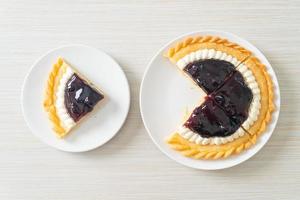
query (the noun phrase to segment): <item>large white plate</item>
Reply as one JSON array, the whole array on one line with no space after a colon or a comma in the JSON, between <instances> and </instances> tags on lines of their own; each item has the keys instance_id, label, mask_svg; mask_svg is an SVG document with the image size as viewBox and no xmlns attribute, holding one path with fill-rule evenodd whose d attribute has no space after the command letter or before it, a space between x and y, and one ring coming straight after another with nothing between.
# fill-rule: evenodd
<instances>
[{"instance_id":1,"label":"large white plate","mask_svg":"<svg viewBox=\"0 0 300 200\"><path fill-rule=\"evenodd\" d=\"M254 46L247 41L233 34L219 31L200 31L181 36L170 42L159 50L157 54L153 57L148 66L141 85L140 96L140 108L144 124L150 136L159 149L169 157L177 162L189 167L200 169L211 170L227 168L238 164L248 159L258 152L266 143L269 139L276 125L278 119L280 106L280 94L278 82L275 74L270 64L262 53ZM168 147L164 140L180 125L185 109L191 110L197 104L199 104L199 98L203 95L192 82L180 74L174 65L170 63L167 59L163 57L163 53L171 46L186 36L199 35L214 35L226 38L233 42L237 43L253 52L267 67L268 72L273 80L274 86L276 111L272 115L272 120L269 124L264 134L258 138L256 145L238 155L232 156L227 159L210 161L211 160L196 160L185 157Z\"/></svg>"},{"instance_id":2,"label":"large white plate","mask_svg":"<svg viewBox=\"0 0 300 200\"><path fill-rule=\"evenodd\" d=\"M124 73L121 68L112 58L102 51L94 48L82 45L72 45L60 47L49 52L36 61L29 72L24 82L21 101L24 117L33 134L49 145L61 150L71 152L81 152L90 150L102 145L112 138L119 130L127 117L130 104L130 95L128 82ZM47 114L42 107L44 95L44 91L49 73L53 65L59 56L63 57L99 88L104 92L107 98L105 102L101 105L99 109L93 111L88 118L81 123L78 128L74 129L70 134L63 139L58 139L53 132Z\"/></svg>"}]
</instances>

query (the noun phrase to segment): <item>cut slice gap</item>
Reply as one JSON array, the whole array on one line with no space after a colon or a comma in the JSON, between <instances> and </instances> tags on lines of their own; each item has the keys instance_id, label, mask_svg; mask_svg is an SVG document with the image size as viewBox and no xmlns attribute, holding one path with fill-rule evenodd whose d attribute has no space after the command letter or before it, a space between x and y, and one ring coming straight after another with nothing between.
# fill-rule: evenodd
<instances>
[{"instance_id":1,"label":"cut slice gap","mask_svg":"<svg viewBox=\"0 0 300 200\"><path fill-rule=\"evenodd\" d=\"M254 135L249 132L248 131L248 130L241 125L241 127L245 132L246 133L250 135L251 136L252 136Z\"/></svg>"},{"instance_id":2,"label":"cut slice gap","mask_svg":"<svg viewBox=\"0 0 300 200\"><path fill-rule=\"evenodd\" d=\"M196 107L192 112L184 124L185 127L204 138L219 137L226 137L232 135L237 131L241 124L235 121L233 116L228 115L224 109L217 104L216 104L214 100L208 97L201 105Z\"/></svg>"},{"instance_id":3,"label":"cut slice gap","mask_svg":"<svg viewBox=\"0 0 300 200\"><path fill-rule=\"evenodd\" d=\"M211 93L217 90L223 86L226 82L236 71L231 72L227 75L222 83L216 88L211 92L210 93L205 91L202 87L198 85L194 78L185 70L187 66L191 64L192 63L202 61L209 60L213 58L208 58L206 59L202 59L196 60L190 63L189 63L182 69L177 66L177 64L174 65L176 65L178 70L185 75L190 79L191 79L194 84L199 87L206 93L209 95ZM239 66L247 60L251 55L249 55L242 60L236 65L234 65L231 63L235 70L237 70ZM228 61L220 59L215 59L217 60L224 61L228 62Z\"/></svg>"},{"instance_id":4,"label":"cut slice gap","mask_svg":"<svg viewBox=\"0 0 300 200\"><path fill-rule=\"evenodd\" d=\"M184 67L182 71L187 74L189 78L193 80L193 81L196 85L204 90L206 94L210 94L222 85L223 85L226 79L231 76L231 74L235 72L235 66L231 63L227 61L214 59L202 59L190 63Z\"/></svg>"},{"instance_id":5,"label":"cut slice gap","mask_svg":"<svg viewBox=\"0 0 300 200\"><path fill-rule=\"evenodd\" d=\"M237 72L230 77L220 89L216 91L209 95L211 99L213 99L219 107L223 109L224 111L232 120L241 125L247 118L246 114L250 106L253 96L251 91L245 83L243 78L241 74Z\"/></svg>"},{"instance_id":6,"label":"cut slice gap","mask_svg":"<svg viewBox=\"0 0 300 200\"><path fill-rule=\"evenodd\" d=\"M192 73L196 74L195 68L190 69L192 65L193 66L200 62L204 63L200 66L205 66L205 61L209 61L209 60L222 62L223 61L229 63L233 66L234 69L236 69L246 60L251 56L250 52L246 55L240 60L226 52L219 51L218 49L196 49L195 51L189 52L191 53L185 55L179 60L183 61L179 63L179 61L174 64L178 67L177 68L184 72L191 78L195 84L199 86L208 94L214 91L209 91L196 81L203 73L198 74L196 77L193 77ZM210 51L213 50L212 56L207 56L201 57L201 55L197 56L196 55L198 51L202 51L203 50L207 50L208 55ZM216 51L227 55L227 56L223 57L213 55L216 55ZM235 59L237 62L237 64L231 60L225 59L229 54L232 58L230 59ZM218 88L213 89L216 90L221 87L224 83L224 82L216 87ZM190 56L187 59L186 56ZM191 73L188 71L194 71ZM209 69L205 70L208 71ZM188 48L188 47L189 46L185 47ZM170 56L169 59L171 59ZM199 70L199 69L200 68L196 69ZM229 76L231 75L230 73Z\"/></svg>"},{"instance_id":7,"label":"cut slice gap","mask_svg":"<svg viewBox=\"0 0 300 200\"><path fill-rule=\"evenodd\" d=\"M211 94L217 91L224 86L229 79L237 72L235 71L231 73L230 72L229 76L226 77L222 84L209 94L208 93L209 98Z\"/></svg>"},{"instance_id":8,"label":"cut slice gap","mask_svg":"<svg viewBox=\"0 0 300 200\"><path fill-rule=\"evenodd\" d=\"M236 72L238 68L242 63L250 57L250 54L249 56L244 59L244 60L239 62L239 64L235 66L236 65L233 65L235 70L236 70L236 71L230 72L225 78L222 84L221 84L215 89L211 92L210 93L206 93L197 83L186 71L182 70L181 69L177 67L177 69L191 80L195 85L199 87L208 95L209 95L214 92L221 88L226 82L227 80L231 78L231 76L233 76ZM199 60L196 61L205 60L209 60L207 59L201 59ZM186 67L187 66L183 67L186 68Z\"/></svg>"},{"instance_id":9,"label":"cut slice gap","mask_svg":"<svg viewBox=\"0 0 300 200\"><path fill-rule=\"evenodd\" d=\"M239 69L237 68L242 64L244 64L251 56L252 58L252 54L249 55L242 60L240 61L238 65L236 65L235 69Z\"/></svg>"}]
</instances>

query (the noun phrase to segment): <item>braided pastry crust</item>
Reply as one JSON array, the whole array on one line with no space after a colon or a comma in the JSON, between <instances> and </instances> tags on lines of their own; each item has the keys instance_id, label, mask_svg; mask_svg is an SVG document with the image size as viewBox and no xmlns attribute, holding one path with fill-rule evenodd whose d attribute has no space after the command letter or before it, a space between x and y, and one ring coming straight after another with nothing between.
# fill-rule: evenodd
<instances>
[{"instance_id":1,"label":"braided pastry crust","mask_svg":"<svg viewBox=\"0 0 300 200\"><path fill-rule=\"evenodd\" d=\"M171 148L180 152L182 155L196 159L210 159L214 160L222 158L226 158L230 156L231 155L238 154L244 150L249 148L254 144L256 143L256 135L252 135L246 134L244 136L237 139L232 142L226 144L218 145L201 145L193 143L188 141L182 137L177 133L174 133L167 141Z\"/></svg>"},{"instance_id":2,"label":"braided pastry crust","mask_svg":"<svg viewBox=\"0 0 300 200\"><path fill-rule=\"evenodd\" d=\"M59 58L55 64L53 65L52 70L50 73L47 81L46 90L43 106L44 106L44 108L48 114L49 119L52 123L53 127L53 129L58 137L62 138L63 137L67 134L67 132L63 127L61 122L57 114L55 105L56 97L55 92L58 86L58 82L65 71L66 69L65 65L63 65L64 62L62 58Z\"/></svg>"},{"instance_id":3,"label":"braided pastry crust","mask_svg":"<svg viewBox=\"0 0 300 200\"><path fill-rule=\"evenodd\" d=\"M242 62L243 61L251 55L251 52L235 43L230 42L226 39L215 36L196 36L192 37L189 37L179 42L173 47L169 48L167 52L165 53L165 57L169 58L173 63L175 63L180 59L186 55L192 52L203 49L214 49L218 51L224 52L238 59L238 61Z\"/></svg>"},{"instance_id":4,"label":"braided pastry crust","mask_svg":"<svg viewBox=\"0 0 300 200\"><path fill-rule=\"evenodd\" d=\"M273 84L271 79L268 73L267 73L265 65L264 65L255 57L251 56L250 58L246 60L244 64L251 70L255 77L259 86L262 95L261 96L261 106L260 113L257 120L256 120L252 126L247 129L247 132L251 134L252 135L259 135L264 132L266 128L268 123L271 119L271 115L274 110L275 110L274 99Z\"/></svg>"}]
</instances>

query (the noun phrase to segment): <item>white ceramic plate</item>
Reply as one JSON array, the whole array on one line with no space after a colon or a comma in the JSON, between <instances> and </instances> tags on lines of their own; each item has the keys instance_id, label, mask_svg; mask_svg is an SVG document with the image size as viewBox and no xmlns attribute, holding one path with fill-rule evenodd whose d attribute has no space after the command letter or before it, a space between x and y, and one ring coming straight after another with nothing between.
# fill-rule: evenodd
<instances>
[{"instance_id":1,"label":"white ceramic plate","mask_svg":"<svg viewBox=\"0 0 300 200\"><path fill-rule=\"evenodd\" d=\"M124 73L121 68L112 58L102 51L94 48L82 45L72 45L60 47L49 52L36 61L29 72L24 82L21 101L24 117L33 134L49 145L61 150L71 152L81 152L91 150L102 145L111 139L119 130L123 124L127 116L130 104L130 95L128 82ZM106 102L101 105L99 109L93 111L88 118L85 120L67 136L63 139L58 139L51 128L51 124L48 119L47 113L44 111L43 106L44 91L47 79L53 65L59 56L63 57L68 62L72 65L104 92L107 98Z\"/></svg>"},{"instance_id":2,"label":"white ceramic plate","mask_svg":"<svg viewBox=\"0 0 300 200\"><path fill-rule=\"evenodd\" d=\"M153 141L163 153L172 159L186 166L199 169L212 170L227 168L238 164L248 159L258 152L266 143L269 139L276 125L279 114L280 104L280 94L278 82L275 74L270 64L262 53L254 46L245 40L235 35L229 33L218 31L200 31L198 32L190 33L182 36L172 41L160 49L150 62L145 73L141 86L140 97L140 107L143 121L148 132ZM207 160L197 160L188 158L181 155L177 152L173 150L165 143L165 139L180 125L185 110L188 109L190 111L194 108L196 104L199 104L199 100L202 95L199 89L189 80L180 74L174 65L170 63L167 59L163 57L163 53L177 42L186 36L199 35L214 35L226 38L231 41L237 43L253 52L267 67L268 72L273 80L274 86L276 111L272 115L272 120L269 124L267 129L263 135L259 137L256 145L238 155L232 156L227 159L211 161Z\"/></svg>"}]
</instances>

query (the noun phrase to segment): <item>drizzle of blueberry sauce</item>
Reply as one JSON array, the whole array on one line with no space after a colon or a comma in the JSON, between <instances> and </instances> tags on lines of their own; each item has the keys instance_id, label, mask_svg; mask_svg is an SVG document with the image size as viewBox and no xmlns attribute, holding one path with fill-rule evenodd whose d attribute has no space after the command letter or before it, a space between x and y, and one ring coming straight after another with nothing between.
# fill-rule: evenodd
<instances>
[{"instance_id":1,"label":"drizzle of blueberry sauce","mask_svg":"<svg viewBox=\"0 0 300 200\"><path fill-rule=\"evenodd\" d=\"M210 97L226 112L226 114L232 118L232 120L239 124L241 124L247 119L249 107L251 103L253 96L252 92L251 91L245 83L243 78L240 72L237 71L229 78L223 86L211 94L210 93Z\"/></svg>"},{"instance_id":2,"label":"drizzle of blueberry sauce","mask_svg":"<svg viewBox=\"0 0 300 200\"><path fill-rule=\"evenodd\" d=\"M184 70L207 94L206 100L199 107L195 108L191 115L185 123L184 126L204 137L224 137L232 135L248 117L248 110L252 100L253 96L252 92L245 83L243 76L235 68L231 63L226 61L213 59L202 60L196 61L187 65Z\"/></svg>"},{"instance_id":3,"label":"drizzle of blueberry sauce","mask_svg":"<svg viewBox=\"0 0 300 200\"><path fill-rule=\"evenodd\" d=\"M191 63L187 65L184 69L184 70L202 89L208 94L209 94L214 91L222 85L227 77L229 77L234 71L235 73L235 68L233 64L229 62L223 60L211 59L207 59L203 60L199 60Z\"/></svg>"},{"instance_id":4,"label":"drizzle of blueberry sauce","mask_svg":"<svg viewBox=\"0 0 300 200\"><path fill-rule=\"evenodd\" d=\"M207 98L205 102L198 107L194 109L194 110L187 121L185 122L184 126L197 133L203 137L207 138L212 137L217 137L215 136L222 137L229 136L239 128L239 124L235 123L236 122L231 119L231 117L226 114L223 109L222 109L217 105L213 99L209 98Z\"/></svg>"},{"instance_id":5,"label":"drizzle of blueberry sauce","mask_svg":"<svg viewBox=\"0 0 300 200\"><path fill-rule=\"evenodd\" d=\"M87 82L80 78L77 74L73 74L66 84L65 95L65 105L68 112L72 119L76 122L78 121L84 116L88 113L92 111L94 107L98 102L104 98L103 94L102 94L90 86Z\"/></svg>"}]
</instances>

